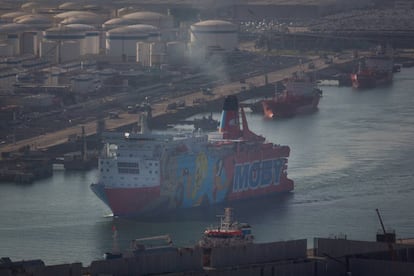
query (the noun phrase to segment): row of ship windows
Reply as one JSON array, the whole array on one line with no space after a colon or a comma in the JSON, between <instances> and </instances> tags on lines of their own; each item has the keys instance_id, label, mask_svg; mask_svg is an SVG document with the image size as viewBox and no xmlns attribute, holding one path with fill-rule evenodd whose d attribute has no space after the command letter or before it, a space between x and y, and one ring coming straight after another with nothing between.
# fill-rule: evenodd
<instances>
[{"instance_id":1,"label":"row of ship windows","mask_svg":"<svg viewBox=\"0 0 414 276\"><path fill-rule=\"evenodd\" d=\"M134 168L138 168L139 166L139 164L137 163L123 162L119 162L117 163L118 167Z\"/></svg>"},{"instance_id":2,"label":"row of ship windows","mask_svg":"<svg viewBox=\"0 0 414 276\"><path fill-rule=\"evenodd\" d=\"M128 184L119 183L119 186L141 186L143 185L134 184L136 185ZM152 178L150 179L145 179L145 181L154 181L157 179ZM137 180L138 180L138 177L135 177L132 179ZM111 177L107 177L110 179L113 179L113 176L109 176ZM105 176L103 176L103 179L107 179L108 178ZM124 180L124 177L120 177L121 180ZM109 186L113 186L115 185L111 185Z\"/></svg>"},{"instance_id":3,"label":"row of ship windows","mask_svg":"<svg viewBox=\"0 0 414 276\"><path fill-rule=\"evenodd\" d=\"M118 173L133 174L139 174L139 169L123 168L118 168Z\"/></svg>"},{"instance_id":4,"label":"row of ship windows","mask_svg":"<svg viewBox=\"0 0 414 276\"><path fill-rule=\"evenodd\" d=\"M140 173L139 169L123 168L118 168L118 173L123 174L138 174ZM149 174L158 174L158 171L157 170L153 172L152 170L149 170ZM105 170L101 168L100 172L101 171L102 172ZM107 172L109 172L109 169L106 169Z\"/></svg>"},{"instance_id":5,"label":"row of ship windows","mask_svg":"<svg viewBox=\"0 0 414 276\"><path fill-rule=\"evenodd\" d=\"M117 165L119 167L136 168L140 167L139 166L139 164L134 162L130 163L132 162L118 162ZM154 163L150 162L148 164L149 166L153 166L153 165L157 167L158 165L158 163ZM104 163L104 161L101 161L100 164L103 165ZM109 165L109 161L106 161L106 164Z\"/></svg>"}]
</instances>

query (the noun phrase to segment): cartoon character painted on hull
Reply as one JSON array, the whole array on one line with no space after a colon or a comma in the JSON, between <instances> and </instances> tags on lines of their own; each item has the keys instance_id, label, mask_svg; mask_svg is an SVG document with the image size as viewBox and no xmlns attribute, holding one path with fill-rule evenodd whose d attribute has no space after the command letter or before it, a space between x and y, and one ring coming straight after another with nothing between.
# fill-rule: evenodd
<instances>
[{"instance_id":1,"label":"cartoon character painted on hull","mask_svg":"<svg viewBox=\"0 0 414 276\"><path fill-rule=\"evenodd\" d=\"M212 203L224 201L229 191L229 187L228 183L232 183L227 178L223 168L223 160L208 158L204 152L200 152L196 155L188 156L183 156L178 164L177 172L178 180L175 196L176 207L185 207L183 208L205 205Z\"/></svg>"}]
</instances>

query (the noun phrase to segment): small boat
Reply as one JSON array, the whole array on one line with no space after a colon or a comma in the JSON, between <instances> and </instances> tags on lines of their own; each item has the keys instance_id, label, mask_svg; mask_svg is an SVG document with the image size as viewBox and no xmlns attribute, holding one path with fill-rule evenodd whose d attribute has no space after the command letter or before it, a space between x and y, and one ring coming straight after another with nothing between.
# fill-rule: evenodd
<instances>
[{"instance_id":1,"label":"small boat","mask_svg":"<svg viewBox=\"0 0 414 276\"><path fill-rule=\"evenodd\" d=\"M202 237L200 240L198 245L203 248L223 247L230 246L250 244L253 243L254 237L252 233L251 226L246 223L240 223L233 220L233 208L225 208L224 215L219 216L220 218L220 223L217 227L213 227L207 228L204 232Z\"/></svg>"},{"instance_id":2,"label":"small boat","mask_svg":"<svg viewBox=\"0 0 414 276\"><path fill-rule=\"evenodd\" d=\"M217 130L219 125L219 121L214 119L213 118L212 113L210 113L210 114L208 117L204 116L201 118L195 118L193 122L194 126L194 128L197 130L210 131L215 131Z\"/></svg>"}]
</instances>

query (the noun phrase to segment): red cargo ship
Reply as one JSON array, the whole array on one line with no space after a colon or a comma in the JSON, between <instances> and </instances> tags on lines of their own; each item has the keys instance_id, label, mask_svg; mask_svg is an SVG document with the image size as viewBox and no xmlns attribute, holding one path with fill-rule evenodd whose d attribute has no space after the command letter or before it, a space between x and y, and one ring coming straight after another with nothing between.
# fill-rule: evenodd
<instances>
[{"instance_id":1,"label":"red cargo ship","mask_svg":"<svg viewBox=\"0 0 414 276\"><path fill-rule=\"evenodd\" d=\"M294 73L292 77L284 81L284 89L277 91L272 99L266 99L261 102L265 118L270 118L291 117L300 114L312 112L317 110L320 99L322 96L322 91L317 86L316 81L311 76L307 75L303 72L298 73Z\"/></svg>"},{"instance_id":2,"label":"red cargo ship","mask_svg":"<svg viewBox=\"0 0 414 276\"><path fill-rule=\"evenodd\" d=\"M356 88L373 88L378 86L385 85L392 83L393 79L393 62L392 58L384 55L374 56L365 58L364 63L360 63L358 67L358 72L351 74L352 87Z\"/></svg>"}]
</instances>

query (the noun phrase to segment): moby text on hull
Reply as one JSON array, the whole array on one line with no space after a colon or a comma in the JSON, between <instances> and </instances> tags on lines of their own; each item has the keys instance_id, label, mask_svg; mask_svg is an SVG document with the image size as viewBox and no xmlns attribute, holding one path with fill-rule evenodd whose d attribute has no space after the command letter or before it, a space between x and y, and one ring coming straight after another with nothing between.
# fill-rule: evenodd
<instances>
[{"instance_id":1,"label":"moby text on hull","mask_svg":"<svg viewBox=\"0 0 414 276\"><path fill-rule=\"evenodd\" d=\"M99 181L90 186L97 196L109 206L115 216L132 216L157 210L162 211L184 208L189 208L257 197L291 191L294 185L292 180L287 177L287 166L290 147L266 142L264 137L255 134L249 130L243 109L239 107L237 97L230 96L225 99L222 113L219 131L207 134L194 133L173 135L167 134L138 133L125 135L124 133L109 133L105 137L105 149L99 161Z\"/></svg>"}]
</instances>

